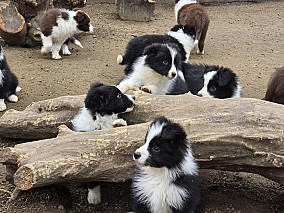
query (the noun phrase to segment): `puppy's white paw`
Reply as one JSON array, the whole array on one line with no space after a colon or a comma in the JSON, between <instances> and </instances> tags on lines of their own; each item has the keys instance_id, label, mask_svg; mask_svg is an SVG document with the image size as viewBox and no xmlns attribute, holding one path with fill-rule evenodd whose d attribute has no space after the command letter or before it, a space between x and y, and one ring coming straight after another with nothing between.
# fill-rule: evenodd
<instances>
[{"instance_id":1,"label":"puppy's white paw","mask_svg":"<svg viewBox=\"0 0 284 213\"><path fill-rule=\"evenodd\" d=\"M91 204L95 205L100 203L101 201L101 195L100 186L101 185L97 186L91 189L88 189L88 195L87 199L89 204Z\"/></svg>"},{"instance_id":2,"label":"puppy's white paw","mask_svg":"<svg viewBox=\"0 0 284 213\"><path fill-rule=\"evenodd\" d=\"M6 110L6 104L4 103L4 99L0 99L0 111L2 111Z\"/></svg>"},{"instance_id":3,"label":"puppy's white paw","mask_svg":"<svg viewBox=\"0 0 284 213\"><path fill-rule=\"evenodd\" d=\"M46 47L42 46L41 51L42 54L46 53L51 52L51 47Z\"/></svg>"},{"instance_id":4,"label":"puppy's white paw","mask_svg":"<svg viewBox=\"0 0 284 213\"><path fill-rule=\"evenodd\" d=\"M52 59L57 60L61 59L62 57L58 54L54 54L53 56L52 54Z\"/></svg>"},{"instance_id":5,"label":"puppy's white paw","mask_svg":"<svg viewBox=\"0 0 284 213\"><path fill-rule=\"evenodd\" d=\"M18 102L18 97L17 96L13 94L14 95L10 95L8 98L8 99L10 102L14 102L14 103Z\"/></svg>"},{"instance_id":6,"label":"puppy's white paw","mask_svg":"<svg viewBox=\"0 0 284 213\"><path fill-rule=\"evenodd\" d=\"M62 53L64 54L62 55L71 55L71 51L70 53L69 49L63 49Z\"/></svg>"},{"instance_id":7,"label":"puppy's white paw","mask_svg":"<svg viewBox=\"0 0 284 213\"><path fill-rule=\"evenodd\" d=\"M121 119L118 119L114 121L112 125L113 128L117 127L126 126L127 126L127 122L125 120Z\"/></svg>"},{"instance_id":8,"label":"puppy's white paw","mask_svg":"<svg viewBox=\"0 0 284 213\"><path fill-rule=\"evenodd\" d=\"M17 85L15 92L18 93L20 92L22 88L18 86Z\"/></svg>"},{"instance_id":9,"label":"puppy's white paw","mask_svg":"<svg viewBox=\"0 0 284 213\"><path fill-rule=\"evenodd\" d=\"M121 64L123 60L123 56L122 55L118 55L117 58L117 64Z\"/></svg>"}]
</instances>

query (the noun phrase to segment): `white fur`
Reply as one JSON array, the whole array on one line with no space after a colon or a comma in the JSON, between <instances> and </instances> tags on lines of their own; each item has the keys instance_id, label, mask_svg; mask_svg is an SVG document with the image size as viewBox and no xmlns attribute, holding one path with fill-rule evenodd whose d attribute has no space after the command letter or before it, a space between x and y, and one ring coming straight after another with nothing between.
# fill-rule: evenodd
<instances>
[{"instance_id":1,"label":"white fur","mask_svg":"<svg viewBox=\"0 0 284 213\"><path fill-rule=\"evenodd\" d=\"M101 201L101 196L100 185L97 186L91 189L88 189L88 194L87 199L89 204L91 204L95 205L100 203Z\"/></svg>"},{"instance_id":2,"label":"white fur","mask_svg":"<svg viewBox=\"0 0 284 213\"><path fill-rule=\"evenodd\" d=\"M42 53L50 52L51 50L52 54L52 58L55 59L61 59L61 57L59 54L59 52L63 44L68 38L73 36L75 33L79 31L77 27L77 23L75 19L72 17L76 16L77 11L72 11L63 9L59 9L62 11L68 13L69 16L68 20L65 20L60 16L57 17L57 26L53 26L51 35L47 36L48 37L44 36L41 32L41 37L43 46L41 50ZM66 56L71 54L69 50L67 52L66 47L63 47L63 52L65 51ZM90 23L90 27L89 32L93 32L93 27Z\"/></svg>"},{"instance_id":3,"label":"white fur","mask_svg":"<svg viewBox=\"0 0 284 213\"><path fill-rule=\"evenodd\" d=\"M22 88L18 86L17 85L15 92L18 93L20 92Z\"/></svg>"},{"instance_id":4,"label":"white fur","mask_svg":"<svg viewBox=\"0 0 284 213\"><path fill-rule=\"evenodd\" d=\"M195 38L194 40L191 36L190 36L186 34L180 29L179 31L175 32L171 31L167 33L169 35L173 37L179 41L183 46L186 53L186 61L184 62L187 62L190 56L190 53L192 49L193 49L196 44Z\"/></svg>"},{"instance_id":5,"label":"white fur","mask_svg":"<svg viewBox=\"0 0 284 213\"><path fill-rule=\"evenodd\" d=\"M4 55L3 48L0 55L0 60L4 60Z\"/></svg>"},{"instance_id":6,"label":"white fur","mask_svg":"<svg viewBox=\"0 0 284 213\"><path fill-rule=\"evenodd\" d=\"M14 103L18 102L18 97L15 95L13 94L9 96L8 99L10 102L14 102Z\"/></svg>"},{"instance_id":7,"label":"white fur","mask_svg":"<svg viewBox=\"0 0 284 213\"><path fill-rule=\"evenodd\" d=\"M74 118L72 121L74 131L78 132L85 131L89 131L105 129L112 128L113 122L118 119L118 114L107 115L101 116L101 115L97 113L96 116L96 120L94 120L91 113L87 108L83 107L82 107L80 111Z\"/></svg>"},{"instance_id":8,"label":"white fur","mask_svg":"<svg viewBox=\"0 0 284 213\"><path fill-rule=\"evenodd\" d=\"M175 17L177 22L178 13L180 9L184 6L188 4L197 3L197 1L195 0L181 0L175 4Z\"/></svg>"},{"instance_id":9,"label":"white fur","mask_svg":"<svg viewBox=\"0 0 284 213\"><path fill-rule=\"evenodd\" d=\"M171 213L170 205L180 210L183 207L184 201L189 195L185 189L172 183L177 178L179 174L194 175L198 174L198 168L196 164L192 155L190 147L188 147L188 152L184 160L181 164L181 169L169 169L165 167L160 168L148 167L140 167L139 175L135 176L134 179L133 185L137 195L143 200L148 200L150 207L152 213ZM153 131L156 132L156 130Z\"/></svg>"},{"instance_id":10,"label":"white fur","mask_svg":"<svg viewBox=\"0 0 284 213\"><path fill-rule=\"evenodd\" d=\"M241 97L242 95L242 87L239 85L237 85L237 91L236 89L235 93L233 97Z\"/></svg>"},{"instance_id":11,"label":"white fur","mask_svg":"<svg viewBox=\"0 0 284 213\"><path fill-rule=\"evenodd\" d=\"M0 99L0 111L2 111L6 110L6 105L4 101L4 99Z\"/></svg>"},{"instance_id":12,"label":"white fur","mask_svg":"<svg viewBox=\"0 0 284 213\"><path fill-rule=\"evenodd\" d=\"M123 60L123 56L122 55L118 55L117 58L117 64L120 64Z\"/></svg>"},{"instance_id":13,"label":"white fur","mask_svg":"<svg viewBox=\"0 0 284 213\"><path fill-rule=\"evenodd\" d=\"M174 49L169 47L170 52L172 56L172 66L167 76L163 76L158 73L149 67L145 65L145 58L148 56L142 56L137 59L133 65L133 72L127 75L125 79L121 81L117 87L124 93L130 90L134 90L138 87L142 87L142 90L155 94L165 94L171 89L175 82L178 76L182 75L182 72L176 69L174 65L174 58L177 53ZM117 61L119 62L120 58L118 55Z\"/></svg>"},{"instance_id":14,"label":"white fur","mask_svg":"<svg viewBox=\"0 0 284 213\"><path fill-rule=\"evenodd\" d=\"M204 85L203 87L197 94L203 97L214 97L208 93L207 87L209 82L217 72L218 71L211 71L209 72L204 74Z\"/></svg>"},{"instance_id":15,"label":"white fur","mask_svg":"<svg viewBox=\"0 0 284 213\"><path fill-rule=\"evenodd\" d=\"M78 40L74 38L74 44L80 47L80 48L84 48L83 47L79 40Z\"/></svg>"}]
</instances>

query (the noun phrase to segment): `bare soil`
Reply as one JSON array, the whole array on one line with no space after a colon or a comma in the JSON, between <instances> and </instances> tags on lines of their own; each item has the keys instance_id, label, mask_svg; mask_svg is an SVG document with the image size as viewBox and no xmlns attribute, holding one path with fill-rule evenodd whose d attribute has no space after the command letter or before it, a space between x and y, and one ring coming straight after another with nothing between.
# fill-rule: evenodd
<instances>
[{"instance_id":1,"label":"bare soil","mask_svg":"<svg viewBox=\"0 0 284 213\"><path fill-rule=\"evenodd\" d=\"M100 81L106 83L114 84L123 76L123 67L116 65L116 56L123 52L128 41L135 35L156 33L162 34L168 31L175 23L173 5L156 5L155 16L151 22L135 22L118 20L114 4L96 4L87 6L83 9L90 14L96 31L91 35L83 33L77 36L84 47L84 50L72 45L72 56L65 56L59 61L52 60L50 55L40 55L40 47L26 49L19 47L6 46L4 42L0 40L0 44L4 46L7 59L12 69L18 76L22 90L19 96L20 100L16 104L8 103L8 109L22 110L33 102L65 95L77 95L86 93L91 83L95 81ZM269 77L276 67L283 67L284 27L284 2L269 2L259 3L239 3L216 5L207 5L206 8L211 18L211 22L205 46L205 55L200 56L193 52L190 59L191 63L202 63L223 65L232 68L237 74L242 85L244 97L262 99L264 95ZM201 170L202 186L206 203L206 212L222 212L255 213L284 212L284 186L254 174L205 170ZM59 194L55 187L45 187L24 192L20 198L14 202L7 203L14 186L5 180L5 167L0 165L0 212L19 213L56 212L65 212L62 201L66 197ZM73 188L71 192L73 204L68 212L80 212L84 213L93 212L125 212L131 210L129 182L125 183L102 183L102 203L96 206L87 205L85 188ZM0 147L12 146L20 141L9 141L2 139Z\"/></svg>"}]
</instances>

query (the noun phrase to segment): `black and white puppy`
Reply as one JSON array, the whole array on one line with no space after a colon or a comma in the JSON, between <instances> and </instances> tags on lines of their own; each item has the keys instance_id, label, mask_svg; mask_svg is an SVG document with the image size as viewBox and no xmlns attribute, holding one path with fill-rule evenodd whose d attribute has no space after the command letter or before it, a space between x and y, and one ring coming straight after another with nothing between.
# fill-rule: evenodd
<instances>
[{"instance_id":1,"label":"black and white puppy","mask_svg":"<svg viewBox=\"0 0 284 213\"><path fill-rule=\"evenodd\" d=\"M93 32L93 27L90 23L90 17L86 13L81 10L74 11L65 9L54 8L45 12L42 17L40 26L41 32L41 36L43 47L42 45L41 52L43 53L52 52L52 59L61 59L61 56L59 54L61 47L63 55L70 55L71 53L68 48L67 42L64 42L69 38L73 38L73 35L79 31L89 32ZM73 43L81 47L83 46L81 44L77 39Z\"/></svg>"},{"instance_id":2,"label":"black and white puppy","mask_svg":"<svg viewBox=\"0 0 284 213\"><path fill-rule=\"evenodd\" d=\"M181 57L178 51L178 46L173 43L155 43L145 47L141 55L137 58L135 60L130 68L125 70L125 75L123 80L119 83L117 87L124 93L129 90L134 90L137 88L141 88L143 91L154 94L170 94L178 78L180 78L184 81L182 72L181 71Z\"/></svg>"},{"instance_id":3,"label":"black and white puppy","mask_svg":"<svg viewBox=\"0 0 284 213\"><path fill-rule=\"evenodd\" d=\"M241 97L242 93L242 90L236 74L229 68L215 65L198 64L194 64L182 63L182 71L189 90L192 94L197 95L203 97L209 97L222 99L236 97Z\"/></svg>"},{"instance_id":4,"label":"black and white puppy","mask_svg":"<svg viewBox=\"0 0 284 213\"><path fill-rule=\"evenodd\" d=\"M71 121L74 131L81 132L106 129L119 126L126 126L127 124L125 120L117 118L119 114L129 112L133 110L134 106L134 98L131 96L123 94L116 86L106 85L99 83L94 83L90 88L85 99L85 105L81 108L79 112ZM91 204L97 204L101 202L100 186L98 182L89 182L88 185L88 202Z\"/></svg>"},{"instance_id":5,"label":"black and white puppy","mask_svg":"<svg viewBox=\"0 0 284 213\"><path fill-rule=\"evenodd\" d=\"M159 43L163 44L174 43L177 45L177 49L181 56L181 60L187 62L189 58L191 51L195 44L195 30L193 27L186 25L185 26L181 25L175 25L169 32L163 35L158 35L154 34L150 35L144 35L136 37L130 40L126 48L124 56L118 55L117 59L117 63L121 65L126 65L125 72L127 75L132 70L133 65L137 60L137 59L143 55L145 47L155 43Z\"/></svg>"},{"instance_id":6,"label":"black and white puppy","mask_svg":"<svg viewBox=\"0 0 284 213\"><path fill-rule=\"evenodd\" d=\"M7 100L11 102L17 102L18 100L18 96L17 98L16 93L20 91L21 89L18 85L18 80L16 76L10 69L5 56L4 53L2 46L0 46L0 111L2 111L6 110L6 107L5 100Z\"/></svg>"},{"instance_id":7,"label":"black and white puppy","mask_svg":"<svg viewBox=\"0 0 284 213\"><path fill-rule=\"evenodd\" d=\"M175 212L186 213L191 213L202 212L201 195L198 171L198 167L192 153L190 144L186 138L186 133L180 125L171 121L164 117L158 117L149 126L145 139L145 144L136 150L133 156L137 166L137 170L133 179L132 188L135 213L143 213L147 212L156 213L171 213Z\"/></svg>"}]
</instances>

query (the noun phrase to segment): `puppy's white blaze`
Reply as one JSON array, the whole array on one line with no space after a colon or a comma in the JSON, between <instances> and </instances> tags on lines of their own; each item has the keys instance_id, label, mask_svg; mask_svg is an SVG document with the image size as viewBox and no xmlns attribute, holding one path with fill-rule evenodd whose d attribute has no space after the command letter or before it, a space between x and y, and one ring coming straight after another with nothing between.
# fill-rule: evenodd
<instances>
[{"instance_id":1,"label":"puppy's white blaze","mask_svg":"<svg viewBox=\"0 0 284 213\"><path fill-rule=\"evenodd\" d=\"M170 48L167 44L167 46L170 51L171 56L172 60L172 63L171 68L167 76L167 77L172 78L178 77L177 76L177 70L174 63L174 60L177 54L177 51L171 47Z\"/></svg>"},{"instance_id":2,"label":"puppy's white blaze","mask_svg":"<svg viewBox=\"0 0 284 213\"><path fill-rule=\"evenodd\" d=\"M190 54L190 51L194 48L195 44L195 39L194 39L190 36L186 34L182 31L180 33L180 29L178 32L175 32L171 31L167 33L169 35L177 39L183 46L185 50L186 54L186 61L184 62L187 62L189 58Z\"/></svg>"},{"instance_id":3,"label":"puppy's white blaze","mask_svg":"<svg viewBox=\"0 0 284 213\"><path fill-rule=\"evenodd\" d=\"M79 132L89 131L105 129L112 128L113 121L117 119L119 119L118 118L117 114L110 115L106 115L102 116L100 114L96 114L96 119L94 122L92 115L88 109L84 107L82 107L79 112L73 119L71 122L72 122L74 131Z\"/></svg>"},{"instance_id":4,"label":"puppy's white blaze","mask_svg":"<svg viewBox=\"0 0 284 213\"><path fill-rule=\"evenodd\" d=\"M145 144L136 150L135 152L141 154L141 157L137 159L136 160L137 163L143 165L144 165L148 157L149 159L150 155L150 154L148 150L149 144L154 137L161 134L163 127L166 124L162 123L162 124L158 122L151 125L148 130Z\"/></svg>"},{"instance_id":5,"label":"puppy's white blaze","mask_svg":"<svg viewBox=\"0 0 284 213\"><path fill-rule=\"evenodd\" d=\"M87 199L89 204L93 204L95 205L101 202L101 196L100 185L97 186L91 189L88 189L88 195Z\"/></svg>"},{"instance_id":6,"label":"puppy's white blaze","mask_svg":"<svg viewBox=\"0 0 284 213\"><path fill-rule=\"evenodd\" d=\"M203 96L201 97L213 97L213 96L209 94L207 88L208 88L208 84L209 82L217 72L218 71L211 71L209 72L204 74L204 84L203 88L196 94Z\"/></svg>"},{"instance_id":7,"label":"puppy's white blaze","mask_svg":"<svg viewBox=\"0 0 284 213\"><path fill-rule=\"evenodd\" d=\"M181 1L177 1L179 2L175 4L175 16L177 22L178 12L183 6L184 6L188 4L197 3L197 1L195 0L179 0Z\"/></svg>"}]
</instances>

